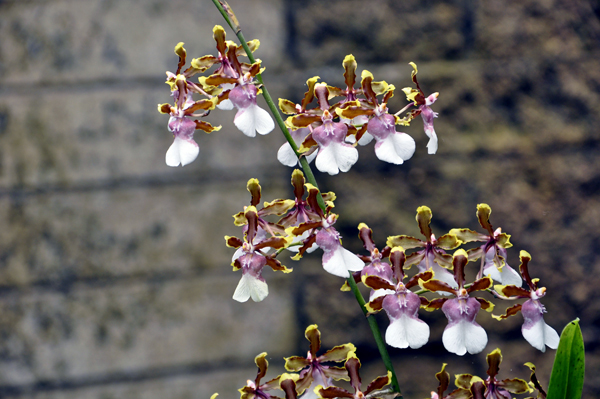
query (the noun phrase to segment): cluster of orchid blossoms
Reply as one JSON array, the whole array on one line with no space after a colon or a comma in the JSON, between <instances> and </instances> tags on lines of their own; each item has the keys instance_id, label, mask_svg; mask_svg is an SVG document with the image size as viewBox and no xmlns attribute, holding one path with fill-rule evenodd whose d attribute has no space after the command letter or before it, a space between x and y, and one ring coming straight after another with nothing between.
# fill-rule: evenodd
<instances>
[{"instance_id":1,"label":"cluster of orchid blossoms","mask_svg":"<svg viewBox=\"0 0 600 399\"><path fill-rule=\"evenodd\" d=\"M356 399L368 397L375 398L388 392L382 389L391 383L391 371L384 376L377 377L363 390L360 375L361 364L355 353L356 349L354 345L350 343L334 347L317 357L321 344L320 334L317 325L310 325L305 332L305 336L311 344L306 357L296 356L285 358L285 369L290 372L278 376L264 383L260 381L267 374L268 363L266 359L267 353L261 353L255 359L258 371L255 381L248 380L247 385L240 389L241 399L263 399L280 398L267 391L279 389L285 392L286 399L295 399L302 394L302 399L314 399L347 398ZM349 381L354 392L335 386L334 382L342 380ZM344 362L344 367L337 367L327 364L331 362L338 363ZM210 399L215 399L216 395Z\"/></svg>"},{"instance_id":2,"label":"cluster of orchid blossoms","mask_svg":"<svg viewBox=\"0 0 600 399\"><path fill-rule=\"evenodd\" d=\"M306 357L296 356L284 358L286 373L277 376L266 382L260 382L266 376L268 369L267 353L263 352L254 359L259 371L254 380L248 380L245 386L239 389L242 399L276 399L280 398L271 392L275 390L283 391L286 399L295 399L300 396L304 399L327 399L340 398L359 399L370 398L391 399L400 394L392 392L388 386L391 381L391 372L376 378L363 389L360 373L361 364L356 354L356 347L351 343L336 346L318 356L321 345L321 336L317 325L310 325L304 333L310 344ZM535 391L546 396L535 375L535 366L530 363L524 364L531 369L530 383L518 378L498 380L499 366L502 360L500 349L496 349L487 356L488 369L486 379L468 374L459 374L455 376L456 389L447 395L443 395L450 385L450 374L445 370L446 364L442 365L442 370L435 375L439 382L437 391L431 391L431 399L510 399L513 394L530 394ZM353 392L338 386L338 381L348 381ZM344 367L335 367L331 363L344 363ZM216 399L216 393L210 399Z\"/></svg>"},{"instance_id":3,"label":"cluster of orchid blossoms","mask_svg":"<svg viewBox=\"0 0 600 399\"><path fill-rule=\"evenodd\" d=\"M343 61L345 84L344 89L318 82L319 76L307 80L308 91L299 105L284 99L279 99L279 106L283 113L290 115L285 123L300 152L309 162L316 158L315 164L318 170L332 175L349 170L358 160L357 144L366 145L374 139L376 156L381 160L400 165L415 153L415 140L408 134L396 131L395 125L408 125L418 115L422 116L425 132L429 139L427 146L429 154L436 154L438 141L433 125L433 119L438 115L429 107L437 100L438 92L426 96L421 89L417 80L417 65L410 63L413 68L411 76L416 88L407 87L403 89L409 104L395 114L389 113L387 104L394 94L395 86L382 81L375 82L370 71L362 71L360 87L355 88L357 63L352 55L347 55ZM190 67L184 70L187 54L181 42L174 49L179 58L176 73L167 72L167 83L171 89L173 104L159 104L158 111L170 115L168 128L175 138L166 155L166 163L170 166L184 166L194 161L199 153L199 147L193 136L196 129L209 133L222 128L200 120L216 108L227 110L238 108L234 120L234 125L247 136L253 137L257 134L267 134L273 130L275 124L269 113L258 106L256 100L261 89L255 77L264 70L259 59L252 64L241 62L238 58L245 53L243 47L225 39L225 29L217 25L213 30L218 56L209 55L192 59ZM292 167L298 164L298 159L290 144L286 142L276 155L281 163ZM213 67L217 68L208 76L200 76L195 83L191 78ZM253 40L247 43L252 52L259 48L259 40ZM203 96L201 100L195 100L193 94ZM311 108L314 99L316 106Z\"/></svg>"},{"instance_id":4,"label":"cluster of orchid blossoms","mask_svg":"<svg viewBox=\"0 0 600 399\"><path fill-rule=\"evenodd\" d=\"M522 330L524 338L537 349L545 351L546 346L556 349L559 339L557 332L545 323L543 317L545 309L540 301L547 289L538 286L538 280L530 277L528 265L531 258L527 251L521 251L519 273L506 263L506 249L511 248L510 237L499 228L494 230L489 220L491 209L486 203L477 205L477 217L485 233L480 233L466 228L454 229L438 238L431 230L432 211L426 206L418 207L416 218L424 240L404 235L388 237L385 247L380 251L373 242L371 229L363 222L358 226L360 238L370 255L356 255L342 246L340 235L334 227L338 216L332 212L335 193L322 194L311 184L305 182L303 172L295 169L291 178L295 199L277 199L260 206L261 190L258 180L250 178L247 187L251 195L250 205L234 216L235 224L243 228L243 238L225 236L227 246L237 249L232 259L233 271L242 270L242 276L233 296L235 300L243 302L251 298L255 301L262 301L268 294L268 286L262 274L263 268L269 265L274 271L292 272L275 258L285 250L296 252L292 259L298 261L304 254L320 248L323 252L322 263L324 270L336 276L353 279L371 289L366 309L371 314L384 310L390 321L384 337L388 345L399 348L418 348L428 343L430 332L429 326L417 316L420 308L430 311L441 309L449 321L441 337L447 351L460 355L479 353L487 346L487 333L475 320L481 308L492 313L495 304L474 294L479 291L487 291L495 299L512 300L527 299L523 302L508 308L505 314L493 317L500 320L521 312L524 319ZM475 280L466 282L465 269L473 261ZM467 251L457 247L472 242L482 243ZM417 270L411 277L406 273L414 264ZM320 199L326 204L324 212L319 205ZM341 290L350 290L347 281ZM269 217L277 217L278 221L269 221ZM452 255L445 251L456 250ZM524 280L528 288L522 288Z\"/></svg>"}]
</instances>

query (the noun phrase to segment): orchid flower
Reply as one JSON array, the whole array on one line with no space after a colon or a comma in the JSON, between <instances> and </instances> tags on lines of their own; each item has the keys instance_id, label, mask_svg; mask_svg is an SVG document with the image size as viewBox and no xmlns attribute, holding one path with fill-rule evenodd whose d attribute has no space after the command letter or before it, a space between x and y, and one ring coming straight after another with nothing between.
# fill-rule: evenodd
<instances>
[{"instance_id":1,"label":"orchid flower","mask_svg":"<svg viewBox=\"0 0 600 399\"><path fill-rule=\"evenodd\" d=\"M344 368L329 366L322 363L328 362L341 362L346 360L349 352L354 352L356 349L354 345L350 343L337 346L327 351L318 357L317 354L321 346L321 335L318 329L318 326L313 324L305 329L305 337L310 343L310 348L306 357L294 356L285 358L285 367L287 371L300 372L299 378L296 382L296 388L299 393L305 391L302 399L313 399L317 397L313 389L319 385L326 388L333 385L333 380L349 380L348 371Z\"/></svg>"},{"instance_id":2,"label":"orchid flower","mask_svg":"<svg viewBox=\"0 0 600 399\"><path fill-rule=\"evenodd\" d=\"M538 287L538 279L531 279L528 269L528 264L531 259L531 255L525 251L521 251L520 256L521 264L519 268L521 274L529 287L529 291L524 289L519 286L509 285L496 285L494 288L497 292L511 299L524 298L529 298L524 303L515 305L507 309L505 314L500 316L493 316L500 321L521 311L524 319L524 323L522 327L522 333L524 337L532 346L544 353L547 346L555 350L558 346L560 338L557 332L551 327L545 323L543 315L546 311L545 307L541 304L540 299L546 294L546 287Z\"/></svg>"},{"instance_id":3,"label":"orchid flower","mask_svg":"<svg viewBox=\"0 0 600 399\"><path fill-rule=\"evenodd\" d=\"M375 150L376 157L383 161L395 164L401 164L406 160L410 159L415 151L415 142L413 138L407 134L402 132L396 132L395 127L397 121L396 117L388 113L387 102L393 94L394 89L393 85L388 86L381 104L378 103L375 92L372 87L373 79L373 75L368 71L363 71L361 76L362 80L361 84L365 95L370 103L374 105L373 115L367 125L367 132L376 139Z\"/></svg>"},{"instance_id":4,"label":"orchid flower","mask_svg":"<svg viewBox=\"0 0 600 399\"><path fill-rule=\"evenodd\" d=\"M416 263L420 273L431 269L435 274L436 279L444 282L455 289L457 284L452 273L448 270L452 268L452 257L445 252L445 250L450 250L458 247L462 242L456 235L451 232L438 238L433 233L430 226L432 215L431 209L426 206L422 206L417 209L416 219L421 232L425 236L426 241L421 240L410 236L402 235L388 237L387 246L392 247L399 246L405 249L422 248L408 256L404 265L407 269L412 265Z\"/></svg>"},{"instance_id":5,"label":"orchid flower","mask_svg":"<svg viewBox=\"0 0 600 399\"><path fill-rule=\"evenodd\" d=\"M512 247L510 240L510 235L502 232L501 227L494 230L489 220L492 211L488 204L478 204L477 209L477 217L481 226L487 231L487 235L478 233L465 228L461 229L453 229L449 232L454 234L463 242L483 241L485 243L481 247L468 251L470 261L476 260L481 258L481 268L478 276L489 275L493 280L498 282L503 285L511 285L522 286L522 280L518 273L506 263L506 249Z\"/></svg>"},{"instance_id":6,"label":"orchid flower","mask_svg":"<svg viewBox=\"0 0 600 399\"><path fill-rule=\"evenodd\" d=\"M406 286L403 282L404 276L403 266L406 258L402 247L393 247L389 256L392 266L393 273L397 283L393 283L377 275L363 274L362 280L365 285L378 291L384 291L379 295L373 295L371 301L365 306L370 315L384 309L391 323L385 333L385 339L388 344L394 347L401 348L411 347L413 349L419 348L427 343L430 333L429 325L419 319L417 314L422 302L419 296L409 290L420 281L430 280L433 276L433 272L429 271L418 274L408 281Z\"/></svg>"},{"instance_id":7,"label":"orchid flower","mask_svg":"<svg viewBox=\"0 0 600 399\"><path fill-rule=\"evenodd\" d=\"M205 122L196 119L207 115L209 110L214 109L218 102L218 97L214 96L204 100L194 101L192 97L192 93L200 93L208 96L212 94L205 91L197 85L189 80L199 69L192 67L180 72L186 61L186 51L181 41L175 48L175 53L180 57L176 73L167 72L167 83L171 88L171 92L174 102L173 107L167 103L158 105L159 112L170 115L168 126L169 131L174 135L174 141L166 153L165 160L168 166L176 167L180 165L184 166L194 161L199 153L199 147L193 138L195 130L199 129L208 133L221 129Z\"/></svg>"},{"instance_id":8,"label":"orchid flower","mask_svg":"<svg viewBox=\"0 0 600 399\"><path fill-rule=\"evenodd\" d=\"M348 353L347 359L345 363L345 367L350 378L350 383L354 390L354 394L345 389L333 386L331 387L324 387L320 385L315 388L314 391L318 396L318 398L327 399L340 398L361 399L368 397L373 399L382 397L375 391L379 391L391 382L391 372L387 371L387 375L378 377L370 383L364 391L361 390L361 379L359 373L359 371L361 364L354 351Z\"/></svg>"},{"instance_id":9,"label":"orchid flower","mask_svg":"<svg viewBox=\"0 0 600 399\"><path fill-rule=\"evenodd\" d=\"M483 380L479 377L468 374L456 375L456 386L463 389L473 392L475 397L487 399L510 399L514 396L510 394L524 394L532 391L526 381L517 378L498 381L496 377L499 371L499 366L502 360L501 350L497 348L486 356L488 367L487 372L488 376L486 380Z\"/></svg>"},{"instance_id":10,"label":"orchid flower","mask_svg":"<svg viewBox=\"0 0 600 399\"><path fill-rule=\"evenodd\" d=\"M333 226L337 219L337 215L329 212L330 206L326 209L327 215L322 211L317 202L317 197L320 191L309 182L304 185L309 193L307 201L313 211L319 215L319 220L302 223L298 226L286 228L286 233L292 236L300 236L307 231L311 231L310 235L304 240L304 244L300 249L298 253L293 259L299 259L307 249L315 242L323 251L322 264L324 269L328 272L337 276L348 278L350 275L349 271L359 271L363 269L364 263L359 257L343 247L341 243L341 236Z\"/></svg>"},{"instance_id":11,"label":"orchid flower","mask_svg":"<svg viewBox=\"0 0 600 399\"><path fill-rule=\"evenodd\" d=\"M434 112L430 107L438 98L439 93L434 93L426 97L421 89L416 76L418 72L417 66L414 62L409 62L413 69L411 73L411 77L416 86L417 90L409 87L403 89L409 102L410 100L418 109L411 111L410 120L420 114L423 120L425 134L429 137L429 141L427 145L428 150L428 154L436 154L438 147L438 139L433 124L433 119L438 117L438 113Z\"/></svg>"},{"instance_id":12,"label":"orchid flower","mask_svg":"<svg viewBox=\"0 0 600 399\"><path fill-rule=\"evenodd\" d=\"M321 109L307 110L307 106L314 100L314 88L319 77L315 77L308 79L306 83L308 88L304 95L303 99L300 104L296 104L291 101L279 98L279 107L283 113L289 115L315 117L314 123L318 124L318 119L322 114ZM289 127L288 129L296 145L300 147L303 142L312 131L313 120L311 118L306 124L299 127L294 125L292 116L286 123ZM290 143L286 142L278 149L277 158L283 165L293 167L299 164L299 160L292 148ZM313 161L318 153L318 147L313 147L303 154L309 163Z\"/></svg>"},{"instance_id":13,"label":"orchid flower","mask_svg":"<svg viewBox=\"0 0 600 399\"><path fill-rule=\"evenodd\" d=\"M313 211L309 203L309 199L303 199L305 192L305 179L301 170L295 169L292 174L291 182L294 189L295 200L293 209L288 212L288 214L279 220L278 224L286 228L293 226L296 227L303 223L314 221L316 222L321 220L321 215L317 212ZM300 252L300 246L294 244L303 243L311 234L312 230L307 230L299 236L295 236L291 245L286 249L292 252ZM334 192L330 192L322 195L324 200L332 207L335 196ZM306 252L310 253L319 248L313 240L310 247L305 248ZM313 190L308 196L316 196L321 194L317 191ZM316 204L316 197L310 201Z\"/></svg>"},{"instance_id":14,"label":"orchid flower","mask_svg":"<svg viewBox=\"0 0 600 399\"><path fill-rule=\"evenodd\" d=\"M383 258L388 258L390 254L391 248L387 246L380 252L376 247L372 237L372 230L364 223L360 223L358 227L359 231L359 237L363 242L363 247L370 252L370 256L359 256L367 264L360 273L355 278L356 282L362 281L362 278L369 276L377 276L393 284L394 275L391 266L387 263L383 261ZM393 290L378 290L372 289L370 295L369 300L373 300L378 296L384 295L387 293L393 293Z\"/></svg>"},{"instance_id":15,"label":"orchid flower","mask_svg":"<svg viewBox=\"0 0 600 399\"><path fill-rule=\"evenodd\" d=\"M333 116L328 110L328 105L327 100L329 93L326 84L317 84L315 87L315 93L319 101L320 106L323 113L321 118L322 124L313 130L311 135L313 140L319 145L319 151L315 161L315 165L319 171L327 173L331 175L337 175L339 171L346 172L358 161L358 152L355 147L345 142L346 137L348 133L348 126L341 122L333 122Z\"/></svg>"},{"instance_id":16,"label":"orchid flower","mask_svg":"<svg viewBox=\"0 0 600 399\"><path fill-rule=\"evenodd\" d=\"M256 101L258 90L252 82L251 75L247 73L241 80L240 84L230 91L229 95L229 99L238 110L234 119L234 125L248 137L255 137L257 131L261 136L270 133L274 128L274 122L270 114L265 110L259 107Z\"/></svg>"},{"instance_id":17,"label":"orchid flower","mask_svg":"<svg viewBox=\"0 0 600 399\"><path fill-rule=\"evenodd\" d=\"M433 391L431 393L431 399L472 399L471 392L467 389L459 388L453 391L449 395L444 396L444 392L448 389L450 381L450 377L449 372L445 371L446 363L443 363L442 368L440 372L436 373L436 378L439 382L437 392Z\"/></svg>"},{"instance_id":18,"label":"orchid flower","mask_svg":"<svg viewBox=\"0 0 600 399\"><path fill-rule=\"evenodd\" d=\"M445 348L450 352L461 356L468 352L472 354L481 352L487 344L487 335L485 330L474 320L482 307L488 311L493 310L494 305L482 298L468 296L471 292L488 289L492 286L492 280L487 276L477 280L467 288L464 287L465 279L464 268L468 261L468 255L462 248L454 252L453 259L454 276L458 287L454 288L444 282L434 279L427 281L419 280L420 288L432 291L444 291L456 295L453 299L445 298L434 299L427 305L427 309L436 309L441 308L449 322L443 333L442 340Z\"/></svg>"},{"instance_id":19,"label":"orchid flower","mask_svg":"<svg viewBox=\"0 0 600 399\"><path fill-rule=\"evenodd\" d=\"M267 391L280 388L280 382L281 376L278 376L268 382L261 384L260 381L266 374L268 367L268 362L266 359L267 353L264 352L255 357L255 364L257 365L258 369L257 375L254 381L250 380L247 380L247 385L239 389L241 395L241 399L266 399L277 398L279 397L269 394Z\"/></svg>"},{"instance_id":20,"label":"orchid flower","mask_svg":"<svg viewBox=\"0 0 600 399\"><path fill-rule=\"evenodd\" d=\"M225 236L227 246L235 248L243 247L243 254L236 259L232 264L234 271L242 269L242 276L234 293L233 299L239 302L245 302L251 298L256 302L262 301L268 294L268 287L266 282L262 275L262 269L267 265L276 271L278 270L288 274L293 269L288 269L275 259L275 254L266 254L262 251L266 248L272 248L277 249L284 248L291 243L291 237L271 237L259 242L255 240L258 227L258 212L254 206L248 206L244 212L244 217L247 222L248 226L243 240L236 237Z\"/></svg>"}]
</instances>

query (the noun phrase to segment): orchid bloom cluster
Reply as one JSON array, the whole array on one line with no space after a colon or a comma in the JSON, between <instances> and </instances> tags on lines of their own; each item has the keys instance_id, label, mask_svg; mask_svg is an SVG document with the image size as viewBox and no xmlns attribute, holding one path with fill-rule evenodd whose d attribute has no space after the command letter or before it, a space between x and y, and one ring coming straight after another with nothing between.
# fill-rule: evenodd
<instances>
[{"instance_id":1,"label":"orchid bloom cluster","mask_svg":"<svg viewBox=\"0 0 600 399\"><path fill-rule=\"evenodd\" d=\"M527 298L524 303L510 307L505 315L493 317L501 320L521 311L525 320L522 328L523 336L535 348L545 352L545 347L557 348L559 338L555 330L544 322L543 315L545 309L539 300L545 295L546 288L538 286L538 280L530 277L528 269L529 256L525 251L521 252L520 275L506 263L506 249L511 247L510 236L499 229L494 230L489 220L491 209L486 203L477 206L477 216L481 226L487 231L487 235L464 228L452 229L449 233L436 237L431 228L432 212L426 205L417 209L416 220L425 239L402 235L388 237L385 247L380 252L374 243L371 230L364 222L358 226L360 238L369 255L357 255L341 246L341 238L334 226L338 216L331 212L335 197L333 193L321 194L318 189L306 182L301 170L294 170L292 177L295 199L278 199L264 203L260 210L261 189L257 179L250 179L247 188L251 195L250 205L234 216L236 226L243 227L244 239L226 236L226 245L238 249L232 258L234 270L242 270L242 276L233 297L237 301L262 301L269 293L262 271L265 266L287 273L291 271L274 258L285 249L298 253L292 259L297 260L307 253L319 248L323 251L322 264L325 271L340 277L348 278L351 271L353 279L371 289L367 310L371 314L384 310L390 321L385 336L386 344L399 348L420 348L428 342L430 334L429 326L417 316L420 307L432 312L440 308L449 321L441 337L447 351L460 355L479 353L487 346L487 332L476 321L480 308L492 313L495 303L474 294L479 291L487 291L496 299L513 300ZM474 281L466 282L465 269L469 262L482 258ZM483 245L466 251L458 246L475 241L484 241ZM416 265L417 272L409 277L405 272ZM319 198L326 203L325 212L319 205ZM280 219L275 222L266 220L270 216L276 216ZM425 293L438 294L438 298L428 298ZM524 279L530 289L521 288ZM342 289L349 290L347 281ZM455 250L452 255L445 252Z\"/></svg>"},{"instance_id":2,"label":"orchid bloom cluster","mask_svg":"<svg viewBox=\"0 0 600 399\"><path fill-rule=\"evenodd\" d=\"M261 382L268 372L267 352L263 352L254 358L258 369L255 380L247 380L246 385L239 389L242 399L282 399L271 391L282 390L286 399L296 399L300 396L304 399L323 399L346 398L353 399L376 398L392 398L396 395L387 388L391 381L391 373L377 377L363 389L360 373L361 364L356 354L356 347L351 343L336 346L318 355L321 348L321 335L316 324L306 328L305 335L310 344L306 357L294 356L284 358L286 372L265 382ZM482 378L468 374L459 374L455 376L456 389L447 395L443 395L450 385L450 376L444 363L440 372L435 375L439 382L437 391L431 391L431 399L510 399L513 395L530 394L537 390L540 394L546 395L535 375L535 366L529 362L525 364L531 371L530 383L518 378L498 379L502 355L500 349L496 349L486 356L488 365L487 378ZM353 390L351 391L339 386L339 381L347 381ZM335 366L330 363L344 363L343 367ZM216 399L216 393L210 399Z\"/></svg>"},{"instance_id":3,"label":"orchid bloom cluster","mask_svg":"<svg viewBox=\"0 0 600 399\"><path fill-rule=\"evenodd\" d=\"M239 390L242 399L262 399L281 398L268 392L277 389L284 391L286 399L297 399L301 394L303 399L349 398L354 399L365 398L367 394L369 398L380 398L386 391L381 390L391 382L391 373L375 378L363 391L360 376L360 362L355 352L357 348L351 343L336 346L317 357L317 353L320 349L321 343L320 334L317 325L310 325L305 332L305 336L311 344L306 357L296 356L285 358L285 368L290 373L284 373L262 384L261 379L266 376L268 365L266 358L267 353L261 353L254 359L258 369L257 377L253 380L248 380L245 386ZM348 380L354 391L353 393L335 385L335 381ZM338 363L344 362L344 367L338 367L327 364L331 362ZM211 399L215 399L215 394Z\"/></svg>"},{"instance_id":4,"label":"orchid bloom cluster","mask_svg":"<svg viewBox=\"0 0 600 399\"><path fill-rule=\"evenodd\" d=\"M305 252L313 252L317 247L323 250L323 267L327 272L342 277L349 277L349 271L361 270L365 263L356 255L341 246L341 236L333 226L339 216L329 211L334 207L335 194L329 193L321 194L318 189L305 181L303 173L299 170L294 170L291 181L294 189L295 199L278 199L264 203L262 208L258 209L261 198L261 188L257 179L248 180L247 188L251 195L250 205L234 216L234 224L243 227L244 239L225 236L227 246L238 249L232 259L234 270L242 270L242 277L232 298L243 303L250 298L257 302L262 301L268 294L268 287L262 275L263 267L269 265L272 269L288 273L292 271L275 259L283 248L297 253L292 259L299 260ZM278 222L271 222L265 219L269 216L280 216ZM319 205L319 198L327 204L325 213Z\"/></svg>"},{"instance_id":5,"label":"orchid bloom cluster","mask_svg":"<svg viewBox=\"0 0 600 399\"><path fill-rule=\"evenodd\" d=\"M279 99L279 106L283 113L290 115L286 122L289 132L299 147L299 152L310 161L316 158L315 164L319 171L331 174L348 171L358 160L357 144L366 145L375 138L375 155L381 160L395 164L401 164L412 157L415 151L415 140L407 134L396 130L395 125L409 125L411 120L419 115L423 117L425 134L429 137L428 154L436 154L438 141L433 125L433 119L438 115L429 107L437 100L438 92L425 97L417 80L417 66L413 62L412 80L417 88L407 87L403 89L409 104L396 114L390 114L387 104L394 94L395 86L383 81L376 82L369 71L362 71L360 87L355 88L357 63L352 55L347 55L343 62L346 89L329 86L325 83L318 83L319 76L307 80L308 89L300 105L284 99ZM191 66L184 70L187 54L182 42L177 44L174 51L179 58L176 73L167 72L167 83L171 89L173 104L158 104L159 112L171 115L167 127L174 137L173 143L166 153L166 163L170 166L184 166L194 161L199 153L199 147L193 137L196 129L209 133L222 128L200 120L216 108L224 110L238 109L234 119L235 126L247 136L253 137L257 134L267 134L273 130L275 124L269 113L258 106L256 100L261 89L254 78L264 70L259 59L251 64L242 62L238 59L244 52L243 47L227 40L224 29L217 24L213 30L218 56L209 55L192 59ZM298 163L297 154L287 142L280 149L276 157L285 165L294 166ZM195 82L191 79L213 67L217 66L210 76L200 76ZM259 40L253 40L246 44L254 52L259 46ZM194 94L206 97L195 101ZM330 105L331 100L337 97L339 101ZM317 107L310 108L314 99ZM402 119L397 115L407 112Z\"/></svg>"},{"instance_id":6,"label":"orchid bloom cluster","mask_svg":"<svg viewBox=\"0 0 600 399\"><path fill-rule=\"evenodd\" d=\"M260 61L250 64L239 61L238 57L245 53L243 47L225 39L225 30L219 24L212 30L219 56L208 55L191 60L191 66L182 71L186 63L187 54L182 42L177 44L175 51L179 58L176 73L168 72L166 83L170 86L174 104L159 104L158 108L159 112L170 115L168 127L175 140L166 153L166 165L175 167L180 165L184 166L194 161L199 153L199 145L192 139L196 128L208 133L221 129L198 119L206 116L217 107L223 110L231 110L234 106L238 110L234 119L235 126L247 136L254 137L256 133L267 134L273 130L275 124L269 113L257 106L256 100L259 90L254 79L261 70ZM210 76L200 76L195 83L192 78L199 73L204 72L215 65L219 66ZM246 43L253 52L260 44L257 39ZM200 100L193 100L194 94L206 97Z\"/></svg>"},{"instance_id":7,"label":"orchid bloom cluster","mask_svg":"<svg viewBox=\"0 0 600 399\"><path fill-rule=\"evenodd\" d=\"M264 69L252 54L259 46L259 40L245 41L233 12L224 0L213 0L243 45L227 40L224 29L218 25L212 28L218 54L194 58L186 69L187 52L180 42L174 50L179 59L175 73L166 72L173 103L159 104L158 111L169 115L168 129L175 137L165 156L167 166L185 166L197 158L200 149L194 138L196 129L209 133L221 129L201 119L217 108L225 111L237 108L233 123L245 136L266 135L274 129L273 117L257 105L257 95L262 92L288 142L279 148L277 159L286 166L294 167L300 164L306 174L296 168L292 173L293 198L262 202L262 190L258 180L253 178L246 182L251 201L234 215L234 225L242 229L240 237L225 236L226 246L236 249L231 261L234 272L241 271L241 278L233 293L233 300L261 302L268 296L269 288L262 271L268 266L274 271L293 272L277 258L283 253L296 261L318 249L322 251L322 267L327 273L347 279L341 291L353 290L367 317L384 310L389 320L384 342L396 348L420 348L429 342L430 328L419 316L419 310L441 310L449 322L442 333L443 346L450 352L459 355L481 353L488 344L487 332L476 321L480 309L492 312L496 304L480 296L485 291L495 300L523 301L507 308L503 315L491 315L500 321L521 312L523 316L522 334L531 345L543 352L547 347L558 348L558 333L544 322L545 309L541 302L547 290L529 272L530 254L521 250L518 272L507 263L510 236L490 223L491 207L479 203L476 214L483 233L464 228L451 229L447 234L435 235L431 227L432 211L425 205L417 209L416 220L423 238L398 235L387 237L385 248L377 249L371 229L364 223L358 224L359 236L368 254L356 254L342 246L341 234L334 228L339 216L334 212L335 193L320 191L308 164L314 160L318 171L332 175L348 171L359 159L357 147L374 142L375 155L380 160L400 166L415 153L415 139L395 127L408 125L420 115L423 121L429 155L437 152L438 140L433 123L438 114L431 109L439 93L425 95L417 79L417 64L410 62L412 86L401 89L409 104L397 112L390 112L388 105L395 92L395 86L384 81L376 81L372 73L366 70L357 75L357 62L352 54L343 59L344 83L342 88L329 85L316 76L306 80L307 90L299 103L279 98L279 109L289 117L283 121L261 80ZM285 358L286 373L264 382L268 369L266 351L256 356L257 376L240 389L241 399L278 399L271 391L282 390L286 399L370 398L394 398L400 391L383 340L371 317L369 322L388 371L363 388L360 376L361 364L352 343L339 345L319 355L322 337L316 325L309 326L304 333L311 346L306 355ZM431 392L431 399L501 399L538 390L539 397L546 397L535 376L535 365L526 364L532 371L530 383L517 379L497 380L502 355L498 349L487 355L488 369L486 379L466 374L455 376L457 389L444 396L451 380L444 366L436 376L439 382L438 392ZM357 287L359 283L370 291L366 305ZM350 390L335 385L342 380L349 381ZM251 62L239 61L244 54ZM472 272L466 273L470 263L474 266ZM344 362L343 368L330 364Z\"/></svg>"},{"instance_id":8,"label":"orchid bloom cluster","mask_svg":"<svg viewBox=\"0 0 600 399\"><path fill-rule=\"evenodd\" d=\"M488 365L487 376L485 379L468 374L459 374L455 376L455 385L458 388L446 395L443 394L450 386L450 374L445 370L446 364L444 363L440 372L435 375L439 382L438 391L431 391L431 399L509 399L514 397L513 394L530 394L537 390L538 394L536 397L529 397L525 399L532 399L546 396L546 393L539 383L535 375L535 366L529 362L524 364L531 369L530 383L518 378L506 379L500 381L496 378L499 372L499 367L502 360L501 350L497 348L486 356Z\"/></svg>"},{"instance_id":9,"label":"orchid bloom cluster","mask_svg":"<svg viewBox=\"0 0 600 399\"><path fill-rule=\"evenodd\" d=\"M429 154L435 154L438 146L436 133L433 127L433 118L438 116L430 107L438 97L438 93L425 97L417 81L417 66L413 63L412 79L417 88L408 88L403 89L410 103L395 115L390 114L387 104L394 94L395 86L383 81L375 81L370 71L362 70L360 87L355 88L357 63L353 55L347 55L343 62L346 88L342 89L318 82L319 76L308 79L307 83L308 89L299 105L284 99L279 99L279 107L284 114L290 115L286 121L300 153L307 157L309 162L316 158L315 163L318 170L332 175L349 170L358 160L356 144L365 145L375 139L375 153L380 160L395 164L401 164L412 157L415 151L415 140L406 133L396 131L395 125L409 125L410 121L420 114L423 118L426 134L430 139L427 146ZM290 144L286 143L279 149L278 158L283 165L294 166L299 162ZM413 106L417 107L402 118L398 116ZM309 108L314 99L317 107ZM330 103L333 98L340 98L336 103Z\"/></svg>"}]
</instances>

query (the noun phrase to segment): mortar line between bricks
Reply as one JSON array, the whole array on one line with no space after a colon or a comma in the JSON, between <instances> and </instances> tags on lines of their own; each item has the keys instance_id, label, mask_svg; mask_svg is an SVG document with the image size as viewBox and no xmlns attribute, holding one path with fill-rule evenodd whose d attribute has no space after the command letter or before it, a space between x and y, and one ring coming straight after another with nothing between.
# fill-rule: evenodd
<instances>
[{"instance_id":1,"label":"mortar line between bricks","mask_svg":"<svg viewBox=\"0 0 600 399\"><path fill-rule=\"evenodd\" d=\"M249 177L247 169L240 168L235 170L216 170L196 172L173 173L111 179L102 179L72 184L48 184L33 186L17 186L0 188L0 198L5 197L17 198L53 194L85 193L90 192L118 190L126 189L157 188L172 186L199 186L205 184L231 183L241 181L245 182ZM279 178L283 175L288 176L287 169L278 170L270 165L262 165L260 173L256 173L252 177L269 179L274 178Z\"/></svg>"},{"instance_id":2,"label":"mortar line between bricks","mask_svg":"<svg viewBox=\"0 0 600 399\"><path fill-rule=\"evenodd\" d=\"M156 283L163 283L205 276L207 274L198 268L193 269L166 271L142 272L119 275L95 276L70 276L53 279L43 279L37 280L25 285L0 285L0 298L15 294L22 294L27 295L37 293L40 291L53 292L58 292L67 294L76 289L76 285L83 285L87 287L113 287L116 285L121 285L136 284L142 282L149 284Z\"/></svg>"},{"instance_id":3,"label":"mortar line between bricks","mask_svg":"<svg viewBox=\"0 0 600 399\"><path fill-rule=\"evenodd\" d=\"M117 384L137 383L175 377L190 376L217 373L227 370L243 370L255 366L251 363L240 360L224 359L226 360L200 362L129 371L123 371L64 379L55 379L39 380L31 384L13 385L0 385L0 397L4 398L45 392L75 390ZM281 358L284 356L278 354L269 358Z\"/></svg>"}]
</instances>

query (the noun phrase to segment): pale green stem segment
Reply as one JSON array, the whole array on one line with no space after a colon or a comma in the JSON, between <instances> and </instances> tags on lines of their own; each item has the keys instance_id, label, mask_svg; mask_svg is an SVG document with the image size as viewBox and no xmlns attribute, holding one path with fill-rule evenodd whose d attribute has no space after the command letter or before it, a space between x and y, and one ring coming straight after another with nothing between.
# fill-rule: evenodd
<instances>
[{"instance_id":1,"label":"pale green stem segment","mask_svg":"<svg viewBox=\"0 0 600 399\"><path fill-rule=\"evenodd\" d=\"M261 74L257 74L256 77L260 84L263 96L270 110L286 139L291 146L299 160L305 176L308 182L317 188L318 186L313 173L306 159L302 154L298 152L298 148L290 134L280 113L263 82ZM400 395L396 397L402 399L401 392L394 369L385 344L375 318L371 317L366 317L370 327L386 369L392 373L392 390ZM251 63L255 62L253 55L248 46L240 27L238 23L233 23L228 13L223 7L219 0L212 0L215 5L231 28L236 34L248 57ZM359 290L352 276L350 276L347 280L365 316L367 315L367 311L365 307L366 302ZM317 196L319 204L324 212L326 207L321 196Z\"/></svg>"}]
</instances>

